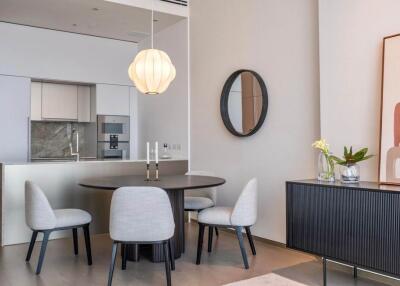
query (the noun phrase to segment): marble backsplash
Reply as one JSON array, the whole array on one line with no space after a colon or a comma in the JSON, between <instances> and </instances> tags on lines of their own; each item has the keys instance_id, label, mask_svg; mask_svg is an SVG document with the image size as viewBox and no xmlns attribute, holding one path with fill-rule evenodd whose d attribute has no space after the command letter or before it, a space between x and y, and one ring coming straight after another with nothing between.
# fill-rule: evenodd
<instances>
[{"instance_id":1,"label":"marble backsplash","mask_svg":"<svg viewBox=\"0 0 400 286\"><path fill-rule=\"evenodd\" d=\"M74 152L76 149L76 133L72 135L72 131L75 130L79 132L79 145L81 157L96 157L96 146L97 142L96 127L97 129L96 123L59 122L32 121L31 124L31 159L40 158L66 158L71 157L70 152L69 143L72 141Z\"/></svg>"}]
</instances>

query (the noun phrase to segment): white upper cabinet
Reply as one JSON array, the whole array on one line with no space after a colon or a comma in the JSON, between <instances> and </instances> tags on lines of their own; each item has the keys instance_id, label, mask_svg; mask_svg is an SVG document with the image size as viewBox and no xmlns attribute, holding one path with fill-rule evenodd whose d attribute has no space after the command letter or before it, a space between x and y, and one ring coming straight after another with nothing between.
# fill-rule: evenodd
<instances>
[{"instance_id":1,"label":"white upper cabinet","mask_svg":"<svg viewBox=\"0 0 400 286\"><path fill-rule=\"evenodd\" d=\"M89 86L78 86L78 121L81 122L90 122L91 120L91 91Z\"/></svg>"},{"instance_id":2,"label":"white upper cabinet","mask_svg":"<svg viewBox=\"0 0 400 286\"><path fill-rule=\"evenodd\" d=\"M41 100L42 94L42 83L40 82L32 82L31 85L31 106L30 119L38 121L38 120L42 120L42 98Z\"/></svg>"},{"instance_id":3,"label":"white upper cabinet","mask_svg":"<svg viewBox=\"0 0 400 286\"><path fill-rule=\"evenodd\" d=\"M3 135L2 140L0 140L0 162L26 162L28 158L29 142L29 124L29 112L30 80L29 78L9 76L4 76L0 75L0 129Z\"/></svg>"},{"instance_id":4,"label":"white upper cabinet","mask_svg":"<svg viewBox=\"0 0 400 286\"><path fill-rule=\"evenodd\" d=\"M64 120L78 120L78 85L72 85L49 83L42 83L42 116L43 120L49 119Z\"/></svg>"},{"instance_id":5,"label":"white upper cabinet","mask_svg":"<svg viewBox=\"0 0 400 286\"><path fill-rule=\"evenodd\" d=\"M51 83L31 82L31 120L38 121L72 121L87 122L96 121L93 118L93 112L95 112L95 100L90 86L66 84Z\"/></svg>"},{"instance_id":6,"label":"white upper cabinet","mask_svg":"<svg viewBox=\"0 0 400 286\"><path fill-rule=\"evenodd\" d=\"M115 85L101 84L96 84L96 110L98 115L115 115L130 116L130 87L128 86Z\"/></svg>"}]
</instances>

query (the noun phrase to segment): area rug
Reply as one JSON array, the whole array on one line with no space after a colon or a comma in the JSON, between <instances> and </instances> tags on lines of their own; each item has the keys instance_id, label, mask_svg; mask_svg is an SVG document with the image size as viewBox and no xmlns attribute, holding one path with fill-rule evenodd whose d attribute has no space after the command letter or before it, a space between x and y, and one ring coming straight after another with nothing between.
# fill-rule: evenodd
<instances>
[{"instance_id":1,"label":"area rug","mask_svg":"<svg viewBox=\"0 0 400 286\"><path fill-rule=\"evenodd\" d=\"M269 273L269 274L252 278L250 279L232 283L224 285L227 286L280 286L306 286L306 285L289 279L273 273Z\"/></svg>"}]
</instances>

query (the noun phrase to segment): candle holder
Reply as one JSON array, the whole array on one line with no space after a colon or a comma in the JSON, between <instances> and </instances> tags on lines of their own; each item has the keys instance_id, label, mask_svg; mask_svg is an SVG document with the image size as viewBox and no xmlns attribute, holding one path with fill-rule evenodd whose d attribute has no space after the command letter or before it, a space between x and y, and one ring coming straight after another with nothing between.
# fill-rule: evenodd
<instances>
[{"instance_id":1,"label":"candle holder","mask_svg":"<svg viewBox=\"0 0 400 286\"><path fill-rule=\"evenodd\" d=\"M145 181L151 181L150 178L150 164L147 163L146 166L146 177Z\"/></svg>"},{"instance_id":2,"label":"candle holder","mask_svg":"<svg viewBox=\"0 0 400 286\"><path fill-rule=\"evenodd\" d=\"M156 163L156 176L154 181L159 181L160 180L159 177L159 165L160 164Z\"/></svg>"}]
</instances>

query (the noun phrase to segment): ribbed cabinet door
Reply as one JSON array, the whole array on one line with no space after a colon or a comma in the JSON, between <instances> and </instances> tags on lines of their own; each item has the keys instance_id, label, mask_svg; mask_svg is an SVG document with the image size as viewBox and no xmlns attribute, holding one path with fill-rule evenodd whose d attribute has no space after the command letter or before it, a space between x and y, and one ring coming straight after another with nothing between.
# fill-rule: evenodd
<instances>
[{"instance_id":1,"label":"ribbed cabinet door","mask_svg":"<svg viewBox=\"0 0 400 286\"><path fill-rule=\"evenodd\" d=\"M287 183L287 243L288 247L297 249L356 265L400 276L400 194L386 192L362 190L347 188L332 187L291 183Z\"/></svg>"}]
</instances>

